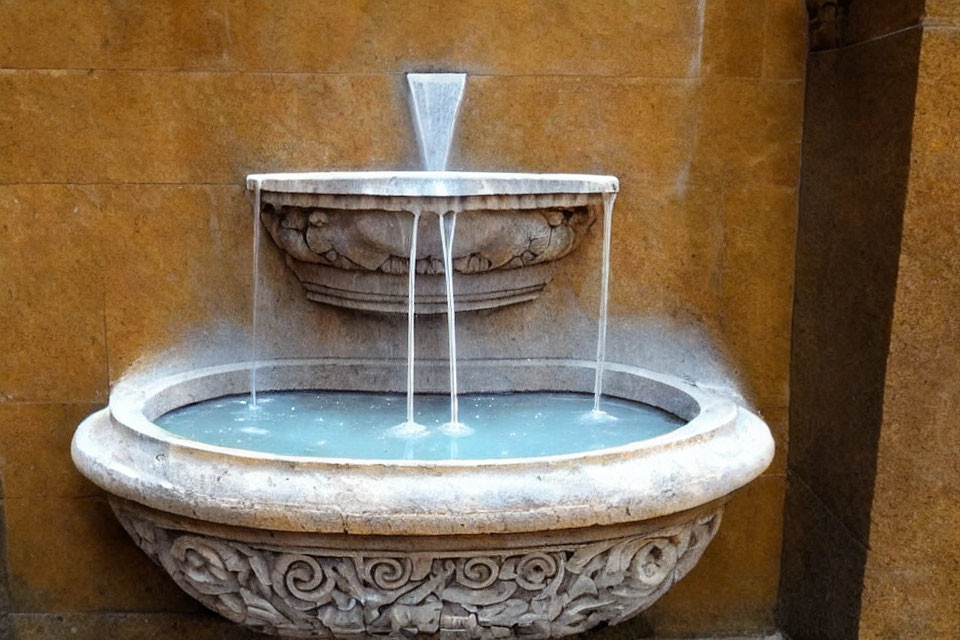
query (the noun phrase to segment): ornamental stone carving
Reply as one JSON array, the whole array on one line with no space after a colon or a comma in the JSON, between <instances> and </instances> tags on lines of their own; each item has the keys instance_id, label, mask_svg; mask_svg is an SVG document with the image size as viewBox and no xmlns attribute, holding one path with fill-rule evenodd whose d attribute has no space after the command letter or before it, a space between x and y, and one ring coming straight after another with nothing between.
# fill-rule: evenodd
<instances>
[{"instance_id":1,"label":"ornamental stone carving","mask_svg":"<svg viewBox=\"0 0 960 640\"><path fill-rule=\"evenodd\" d=\"M455 297L458 311L492 308L536 298L553 276L554 263L576 250L603 207L600 195L550 194L531 196L497 196L456 200L377 197L341 197L263 191L259 217L277 246L285 252L287 264L303 284L307 297L313 301L362 310L406 314L413 211L420 212L417 259L414 267L418 276L415 300L417 313L442 313L446 310L438 215L457 210L453 250L453 267L455 274Z\"/></svg>"},{"instance_id":2,"label":"ornamental stone carving","mask_svg":"<svg viewBox=\"0 0 960 640\"><path fill-rule=\"evenodd\" d=\"M409 272L409 246L412 215L408 213L379 211L360 211L346 212L329 209L288 206L275 207L267 203L260 215L275 242L293 258L302 262L326 265L347 271L361 270L401 275ZM587 206L514 212L496 211L477 211L458 216L458 231L454 244L454 271L461 274L476 274L502 269L513 269L559 259L572 252L593 219ZM417 274L438 275L443 273L443 261L435 219L424 216L416 267Z\"/></svg>"},{"instance_id":3,"label":"ornamental stone carving","mask_svg":"<svg viewBox=\"0 0 960 640\"><path fill-rule=\"evenodd\" d=\"M142 515L115 505L118 518L137 544L190 595L230 620L269 634L293 638L374 636L388 638L414 636L475 639L514 638L543 639L580 633L603 623L616 624L645 610L694 566L719 527L722 508L698 515L686 522L635 535L590 541L477 551L351 551L336 548L277 546L275 537L264 534L264 542L253 543L164 526Z\"/></svg>"}]
</instances>

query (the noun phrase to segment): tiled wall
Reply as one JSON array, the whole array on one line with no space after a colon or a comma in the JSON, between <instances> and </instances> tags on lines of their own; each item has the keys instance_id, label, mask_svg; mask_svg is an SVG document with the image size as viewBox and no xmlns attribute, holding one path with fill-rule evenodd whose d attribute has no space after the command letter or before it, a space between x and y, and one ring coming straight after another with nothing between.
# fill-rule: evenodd
<instances>
[{"instance_id":1,"label":"tiled wall","mask_svg":"<svg viewBox=\"0 0 960 640\"><path fill-rule=\"evenodd\" d=\"M86 637L237 637L186 598L126 540L106 509L101 492L74 473L67 447L77 421L106 400L110 384L136 365L182 366L248 357L252 220L242 180L248 172L348 168L416 168L418 162L403 90L405 70L461 70L471 73L451 161L452 169L609 172L622 179L614 230L611 341L620 358L733 385L768 419L779 444L771 469L732 501L721 533L695 571L626 632L636 636L771 629L779 574L781 516L785 479L789 349L807 18L801 0L396 1L150 2L0 1L0 440L11 621L23 638ZM595 230L586 245L568 259L542 300L523 306L461 317L461 340L465 354L587 355L594 337L599 236ZM262 248L262 354L403 354L401 319L371 317L308 304L272 244ZM440 320L421 323L423 352L443 352Z\"/></svg>"}]
</instances>

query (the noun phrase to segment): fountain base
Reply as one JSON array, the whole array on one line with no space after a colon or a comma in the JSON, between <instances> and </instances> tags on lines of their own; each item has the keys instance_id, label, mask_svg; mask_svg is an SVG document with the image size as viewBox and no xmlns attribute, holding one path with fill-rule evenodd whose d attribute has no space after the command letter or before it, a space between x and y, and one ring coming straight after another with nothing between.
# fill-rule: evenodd
<instances>
[{"instance_id":1,"label":"fountain base","mask_svg":"<svg viewBox=\"0 0 960 640\"><path fill-rule=\"evenodd\" d=\"M642 612L692 569L719 528L723 506L716 501L689 511L634 524L535 533L474 536L367 536L278 532L219 525L168 514L114 497L110 502L118 518L135 542L188 593L207 607L233 621L264 633L293 638L423 637L438 638L555 638L581 633L602 624L616 624Z\"/></svg>"},{"instance_id":2,"label":"fountain base","mask_svg":"<svg viewBox=\"0 0 960 640\"><path fill-rule=\"evenodd\" d=\"M761 473L773 456L773 441L763 420L724 396L673 377L622 364L606 364L605 383L611 398L649 405L676 416L684 423L659 435L599 449L574 445L574 452L524 457L457 459L412 459L286 455L212 444L166 430L158 422L171 411L243 392L250 383L250 364L236 363L114 385L109 407L90 415L77 429L71 450L80 472L109 493L116 514L136 542L191 596L228 618L261 631L288 637L311 637L550 638L575 634L601 624L614 624L640 613L692 569L719 526L722 506L731 494ZM401 392L404 361L332 360L260 361L258 379L262 394L320 388L333 392ZM592 389L595 363L569 360L467 360L459 361L460 387L468 394L541 391L583 393ZM444 391L448 373L446 361L423 361L416 387L430 394Z\"/></svg>"}]
</instances>

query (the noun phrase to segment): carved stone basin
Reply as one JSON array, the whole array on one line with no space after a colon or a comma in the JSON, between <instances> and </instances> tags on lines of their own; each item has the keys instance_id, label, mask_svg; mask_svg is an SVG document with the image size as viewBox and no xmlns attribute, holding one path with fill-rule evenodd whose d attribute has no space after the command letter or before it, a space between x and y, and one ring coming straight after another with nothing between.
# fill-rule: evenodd
<instances>
[{"instance_id":1,"label":"carved stone basin","mask_svg":"<svg viewBox=\"0 0 960 640\"><path fill-rule=\"evenodd\" d=\"M728 495L761 473L773 457L773 441L764 422L728 399L674 378L626 365L606 364L606 391L613 396L655 405L687 421L664 435L613 448L553 456L491 460L364 460L285 456L214 446L174 436L153 422L170 410L206 399L248 392L250 372L246 363L203 369L142 384L120 383L112 392L108 408L91 415L78 427L71 452L82 473L110 493L114 511L136 543L190 595L231 620L268 633L289 637L550 638L578 633L601 624L614 624L640 613L692 569L717 530ZM393 361L305 360L262 363L258 373L260 389L399 390L404 363ZM555 390L581 392L592 390L594 363L564 360L466 361L458 363L464 392ZM443 392L448 364L444 361L419 364L418 390Z\"/></svg>"},{"instance_id":2,"label":"carved stone basin","mask_svg":"<svg viewBox=\"0 0 960 640\"><path fill-rule=\"evenodd\" d=\"M334 172L295 174L261 174L248 176L248 189L260 189L261 218L276 244L286 252L287 262L302 283L310 300L356 309L406 314L409 261L413 213L444 214L455 211L458 215L453 246L457 310L492 308L535 299L551 279L556 261L575 250L603 207L603 195L617 192L618 180L612 176L446 172ZM437 215L426 215L418 233L416 312L439 313L446 310Z\"/></svg>"}]
</instances>

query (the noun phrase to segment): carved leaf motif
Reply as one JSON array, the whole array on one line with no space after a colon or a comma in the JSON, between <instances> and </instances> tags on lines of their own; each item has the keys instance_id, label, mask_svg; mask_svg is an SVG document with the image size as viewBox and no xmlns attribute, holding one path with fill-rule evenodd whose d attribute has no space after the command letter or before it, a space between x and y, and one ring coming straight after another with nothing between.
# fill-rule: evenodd
<instances>
[{"instance_id":1,"label":"carved leaf motif","mask_svg":"<svg viewBox=\"0 0 960 640\"><path fill-rule=\"evenodd\" d=\"M648 535L538 549L494 551L480 556L453 552L384 553L373 556L339 550L309 549L283 550L165 529L122 510L117 514L136 542L156 556L179 585L202 603L231 620L265 632L288 637L356 637L360 635L391 637L448 633L477 640L516 637L532 640L580 633L602 623L614 624L643 611L691 568L718 529L721 511Z\"/></svg>"},{"instance_id":2,"label":"carved leaf motif","mask_svg":"<svg viewBox=\"0 0 960 640\"><path fill-rule=\"evenodd\" d=\"M346 270L358 270L400 275L409 272L410 216L407 212L322 210L309 207L265 203L260 216L274 241L292 257L302 262L327 265ZM502 269L510 269L559 259L574 250L594 218L587 206L569 209L529 209L514 211L473 211L458 218L458 228L453 248L454 268L458 273L473 274ZM430 234L431 225L421 225L419 258L416 262L417 273L433 275L444 273L438 240Z\"/></svg>"},{"instance_id":3,"label":"carved leaf motif","mask_svg":"<svg viewBox=\"0 0 960 640\"><path fill-rule=\"evenodd\" d=\"M517 590L517 584L510 582L501 582L494 586L479 590L455 586L451 586L444 589L441 596L444 601L460 604L467 604L481 606L501 603L511 597Z\"/></svg>"}]
</instances>

